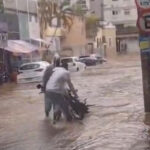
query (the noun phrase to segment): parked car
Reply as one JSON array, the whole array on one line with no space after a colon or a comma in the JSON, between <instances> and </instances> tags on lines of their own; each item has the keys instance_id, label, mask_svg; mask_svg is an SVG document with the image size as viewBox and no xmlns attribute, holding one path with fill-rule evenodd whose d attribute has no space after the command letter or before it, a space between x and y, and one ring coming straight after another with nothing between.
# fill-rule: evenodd
<instances>
[{"instance_id":1,"label":"parked car","mask_svg":"<svg viewBox=\"0 0 150 150\"><path fill-rule=\"evenodd\" d=\"M93 66L97 64L97 59L89 57L90 56L85 56L87 57L81 57L80 56L79 61L83 63L87 66Z\"/></svg>"},{"instance_id":2,"label":"parked car","mask_svg":"<svg viewBox=\"0 0 150 150\"><path fill-rule=\"evenodd\" d=\"M86 65L84 63L80 62L79 63L79 58L77 57L64 57L66 58L61 58L61 64L67 64L68 66L68 70L72 72L81 71L82 70L83 71L86 67Z\"/></svg>"},{"instance_id":3,"label":"parked car","mask_svg":"<svg viewBox=\"0 0 150 150\"><path fill-rule=\"evenodd\" d=\"M97 63L103 64L101 63L106 62L106 59L105 59L98 54L91 54L90 57L96 59L97 59Z\"/></svg>"},{"instance_id":4,"label":"parked car","mask_svg":"<svg viewBox=\"0 0 150 150\"><path fill-rule=\"evenodd\" d=\"M41 62L36 62L26 63L22 65L21 66L19 69L18 73L19 73L17 77L17 83L24 83L37 82L41 82L42 80L42 78L46 69L49 65L49 63L44 61L39 61Z\"/></svg>"}]
</instances>

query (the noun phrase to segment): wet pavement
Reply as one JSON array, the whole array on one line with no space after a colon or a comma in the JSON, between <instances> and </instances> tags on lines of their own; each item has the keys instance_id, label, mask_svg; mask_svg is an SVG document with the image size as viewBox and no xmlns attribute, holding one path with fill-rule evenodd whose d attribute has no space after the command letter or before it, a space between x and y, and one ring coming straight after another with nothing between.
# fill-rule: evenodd
<instances>
[{"instance_id":1,"label":"wet pavement","mask_svg":"<svg viewBox=\"0 0 150 150\"><path fill-rule=\"evenodd\" d=\"M140 64L138 60L124 63L109 63L104 65L88 68L85 72L74 74L72 76L73 81L82 99L87 98L87 102L92 105L90 109L90 112L83 121L68 123L62 120L63 121L52 126L51 119L45 119L44 113L43 96L35 87L35 84L13 85L13 84L0 87L0 150L150 150L150 139L149 134L150 132L148 124L150 119L145 120L145 113L144 115L142 84Z\"/></svg>"}]
</instances>

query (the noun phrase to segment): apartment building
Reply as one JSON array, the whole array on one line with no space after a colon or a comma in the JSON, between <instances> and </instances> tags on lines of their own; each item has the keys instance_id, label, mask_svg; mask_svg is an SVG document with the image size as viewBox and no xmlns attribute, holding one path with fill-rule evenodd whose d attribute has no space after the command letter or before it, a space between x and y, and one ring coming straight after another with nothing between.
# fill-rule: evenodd
<instances>
[{"instance_id":1,"label":"apartment building","mask_svg":"<svg viewBox=\"0 0 150 150\"><path fill-rule=\"evenodd\" d=\"M89 12L94 14L100 18L100 20L104 21L111 22L115 25L122 25L122 24L126 26L135 26L136 24L137 16L137 12L135 2L134 0L86 0L86 5L89 11Z\"/></svg>"},{"instance_id":2,"label":"apartment building","mask_svg":"<svg viewBox=\"0 0 150 150\"><path fill-rule=\"evenodd\" d=\"M116 51L119 53L123 53L134 52L139 52L138 39L138 31L136 27L137 17L137 11L136 7L135 2L134 0L87 0L87 6L89 11L93 13L101 19L99 20L109 23L109 22L112 23L116 26L116 35L117 47Z\"/></svg>"},{"instance_id":3,"label":"apartment building","mask_svg":"<svg viewBox=\"0 0 150 150\"><path fill-rule=\"evenodd\" d=\"M103 20L103 16L102 3L104 1L100 0L86 0L86 4L88 11L90 14L94 14L102 20Z\"/></svg>"},{"instance_id":4,"label":"apartment building","mask_svg":"<svg viewBox=\"0 0 150 150\"><path fill-rule=\"evenodd\" d=\"M40 31L39 24L37 16L38 7L37 2L36 0L3 0L5 11L7 13L12 14L16 14L18 18L19 28L20 38L21 40L25 40L33 38L40 38Z\"/></svg>"},{"instance_id":5,"label":"apartment building","mask_svg":"<svg viewBox=\"0 0 150 150\"><path fill-rule=\"evenodd\" d=\"M135 2L134 0L103 0L103 5L101 6L103 10L104 20L108 22L112 22L115 25L133 26L136 26L137 15L137 11L136 7Z\"/></svg>"}]
</instances>

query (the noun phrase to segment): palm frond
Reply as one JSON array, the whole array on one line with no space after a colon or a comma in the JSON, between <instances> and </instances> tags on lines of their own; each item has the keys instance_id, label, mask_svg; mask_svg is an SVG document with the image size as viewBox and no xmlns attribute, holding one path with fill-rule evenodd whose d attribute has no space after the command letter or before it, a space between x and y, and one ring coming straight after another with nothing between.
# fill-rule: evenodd
<instances>
[{"instance_id":1,"label":"palm frond","mask_svg":"<svg viewBox=\"0 0 150 150\"><path fill-rule=\"evenodd\" d=\"M46 30L48 26L51 26L52 22L53 19L56 18L58 23L58 26L62 24L60 23L63 23L64 27L68 29L69 30L70 30L73 23L72 15L71 11L72 10L67 7L65 9L62 4L60 7L53 1L41 0L40 0L38 4L39 8L40 25L41 29L41 34Z\"/></svg>"}]
</instances>

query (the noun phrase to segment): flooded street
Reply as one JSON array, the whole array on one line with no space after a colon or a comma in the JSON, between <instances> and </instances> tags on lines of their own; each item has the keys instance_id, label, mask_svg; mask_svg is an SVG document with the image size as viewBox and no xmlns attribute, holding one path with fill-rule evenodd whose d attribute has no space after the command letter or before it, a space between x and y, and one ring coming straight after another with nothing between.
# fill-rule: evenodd
<instances>
[{"instance_id":1,"label":"flooded street","mask_svg":"<svg viewBox=\"0 0 150 150\"><path fill-rule=\"evenodd\" d=\"M90 109L90 112L83 121L79 122L66 123L63 121L53 126L50 119L45 119L44 112L43 95L35 88L36 84L17 85L6 85L0 88L0 150L150 150L149 135L150 131L148 126L143 122L149 122L149 120L144 121L145 119L143 101L142 81L141 68L138 60L132 62L108 64L89 68L83 73L77 74L73 74L72 77L75 86L79 91L81 98L87 98L87 103L92 105Z\"/></svg>"}]
</instances>

